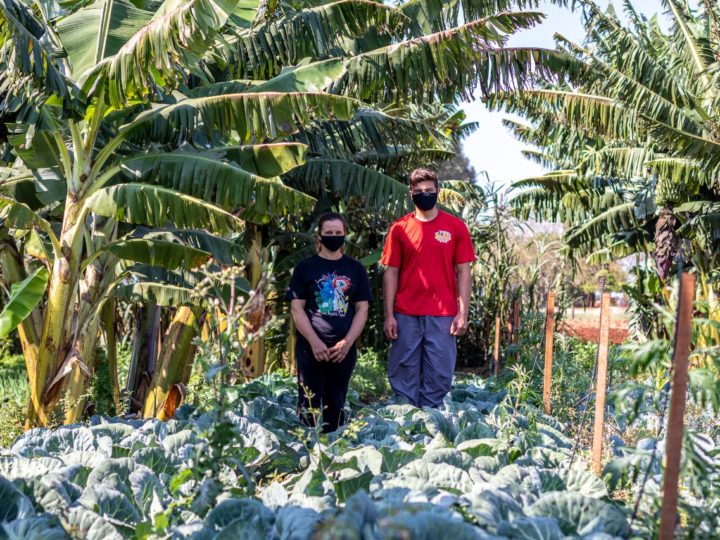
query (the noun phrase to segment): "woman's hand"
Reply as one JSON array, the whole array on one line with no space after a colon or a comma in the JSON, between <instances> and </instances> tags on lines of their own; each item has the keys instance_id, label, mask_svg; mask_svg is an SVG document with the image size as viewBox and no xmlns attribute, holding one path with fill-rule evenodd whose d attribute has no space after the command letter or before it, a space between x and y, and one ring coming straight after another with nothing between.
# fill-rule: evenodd
<instances>
[{"instance_id":1,"label":"woman's hand","mask_svg":"<svg viewBox=\"0 0 720 540\"><path fill-rule=\"evenodd\" d=\"M314 356L316 360L321 361L327 361L331 360L331 351L322 341L318 339L310 344Z\"/></svg>"},{"instance_id":2,"label":"woman's hand","mask_svg":"<svg viewBox=\"0 0 720 540\"><path fill-rule=\"evenodd\" d=\"M343 361L347 355L352 345L352 343L345 339L339 341L329 349L330 353L330 361L338 363Z\"/></svg>"}]
</instances>

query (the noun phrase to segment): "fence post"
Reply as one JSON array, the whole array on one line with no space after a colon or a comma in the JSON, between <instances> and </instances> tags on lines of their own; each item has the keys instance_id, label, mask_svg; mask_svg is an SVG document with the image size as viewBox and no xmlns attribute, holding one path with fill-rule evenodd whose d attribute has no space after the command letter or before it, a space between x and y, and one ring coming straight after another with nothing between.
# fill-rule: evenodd
<instances>
[{"instance_id":1,"label":"fence post","mask_svg":"<svg viewBox=\"0 0 720 540\"><path fill-rule=\"evenodd\" d=\"M518 296L517 291L514 297L513 308L512 336L512 343L517 344L519 334L520 326L520 316L519 312L520 304L520 299Z\"/></svg>"},{"instance_id":2,"label":"fence post","mask_svg":"<svg viewBox=\"0 0 720 540\"><path fill-rule=\"evenodd\" d=\"M554 335L554 317L555 293L551 291L547 294L546 311L545 338L544 384L543 387L543 396L544 410L546 414L550 414L551 377L552 377L553 343Z\"/></svg>"},{"instance_id":3,"label":"fence post","mask_svg":"<svg viewBox=\"0 0 720 540\"><path fill-rule=\"evenodd\" d=\"M493 354L494 358L494 374L496 377L499 373L500 355L500 334L501 326L500 317L496 315L495 324L495 334Z\"/></svg>"},{"instance_id":4,"label":"fence post","mask_svg":"<svg viewBox=\"0 0 720 540\"><path fill-rule=\"evenodd\" d=\"M599 331L598 354L598 364L596 390L595 413L593 437L592 458L592 469L595 474L599 475L602 469L602 450L606 396L606 387L608 360L610 315L610 293L604 292L601 299L600 327Z\"/></svg>"},{"instance_id":5,"label":"fence post","mask_svg":"<svg viewBox=\"0 0 720 540\"><path fill-rule=\"evenodd\" d=\"M693 308L693 303L695 292L695 274L686 272L681 275L679 297L676 321L676 329L673 359L673 375L666 444L666 467L663 486L663 496L660 519L660 540L672 540L675 536L675 530L677 523L677 512L678 490L682 444L684 433L684 420L686 393L688 378L688 360L691 343L691 331Z\"/></svg>"}]
</instances>

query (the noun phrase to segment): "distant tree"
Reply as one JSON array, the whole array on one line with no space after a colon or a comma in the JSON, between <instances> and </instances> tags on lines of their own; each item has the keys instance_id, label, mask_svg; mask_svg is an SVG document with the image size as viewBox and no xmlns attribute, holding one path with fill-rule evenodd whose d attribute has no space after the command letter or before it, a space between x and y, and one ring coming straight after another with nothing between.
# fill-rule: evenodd
<instances>
[{"instance_id":1,"label":"distant tree","mask_svg":"<svg viewBox=\"0 0 720 540\"><path fill-rule=\"evenodd\" d=\"M449 160L436 162L433 166L437 171L440 180L461 180L471 182L475 180L478 175L470 163L468 158L461 148L457 148L455 156Z\"/></svg>"}]
</instances>

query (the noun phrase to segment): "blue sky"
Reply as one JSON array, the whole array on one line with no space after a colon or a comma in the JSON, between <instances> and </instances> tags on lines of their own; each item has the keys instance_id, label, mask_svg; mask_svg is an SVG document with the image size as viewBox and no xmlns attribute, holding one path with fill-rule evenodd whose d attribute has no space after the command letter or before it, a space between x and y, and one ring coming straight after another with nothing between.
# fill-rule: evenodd
<instances>
[{"instance_id":1,"label":"blue sky","mask_svg":"<svg viewBox=\"0 0 720 540\"><path fill-rule=\"evenodd\" d=\"M479 121L480 128L464 142L464 151L477 172L487 171L491 180L503 184L542 173L544 169L539 165L527 160L522 156L521 151L525 146L514 139L502 125L501 120L510 115L500 112L489 112L481 102L478 100L461 105L468 115L468 121ZM510 46L530 46L554 48L553 35L557 32L576 42L582 41L584 34L580 19L580 14L552 5L548 3L538 9L547 15L542 24L511 37ZM656 13L664 13L659 0L634 0L635 9L649 17ZM604 9L608 4L608 0L596 0ZM613 5L620 11L623 2L617 1ZM666 15L661 15L661 19L665 19Z\"/></svg>"}]
</instances>

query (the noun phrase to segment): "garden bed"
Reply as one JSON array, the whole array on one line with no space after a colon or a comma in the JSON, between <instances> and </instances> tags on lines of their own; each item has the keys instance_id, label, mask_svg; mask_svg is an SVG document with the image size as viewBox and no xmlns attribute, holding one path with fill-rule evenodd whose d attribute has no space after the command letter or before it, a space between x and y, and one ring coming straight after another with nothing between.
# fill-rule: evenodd
<instances>
[{"instance_id":1,"label":"garden bed","mask_svg":"<svg viewBox=\"0 0 720 540\"><path fill-rule=\"evenodd\" d=\"M144 538L154 536L180 538L469 538L600 538L625 537L629 531L628 511L610 499L604 482L591 474L579 458L571 468L572 443L563 424L527 405L515 410L505 392L496 392L479 378L456 384L441 410L386 404L354 409L352 422L341 435L329 440L296 423L294 380L268 375L247 385L228 389L226 410L205 412L182 406L176 419L166 422L93 417L88 425L67 426L56 430L36 429L26 433L0 455L0 520L7 536L29 538Z\"/></svg>"}]
</instances>

